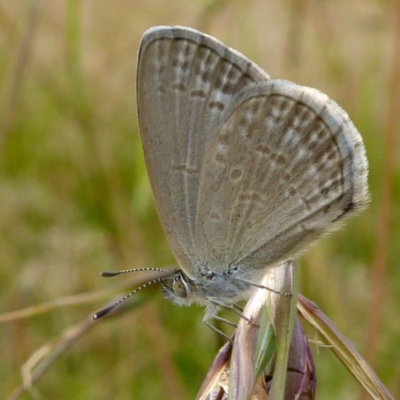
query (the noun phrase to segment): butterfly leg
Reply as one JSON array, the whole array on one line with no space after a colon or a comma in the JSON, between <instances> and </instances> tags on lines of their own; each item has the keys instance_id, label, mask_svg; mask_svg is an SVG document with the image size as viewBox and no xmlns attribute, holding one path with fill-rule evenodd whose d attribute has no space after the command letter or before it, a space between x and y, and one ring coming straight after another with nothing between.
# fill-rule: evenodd
<instances>
[{"instance_id":1,"label":"butterfly leg","mask_svg":"<svg viewBox=\"0 0 400 400\"><path fill-rule=\"evenodd\" d=\"M207 300L218 309L221 308L229 310L240 317L241 318L245 320L250 324L254 326L258 327L258 325L254 323L252 318L248 317L243 314L243 310L236 304L235 303L229 304L227 304L217 298L208 298ZM212 317L228 324L229 325L234 326L238 326L236 325L235 325L229 321L215 315L215 313L210 317Z\"/></svg>"},{"instance_id":2,"label":"butterfly leg","mask_svg":"<svg viewBox=\"0 0 400 400\"><path fill-rule=\"evenodd\" d=\"M228 336L223 332L214 326L209 322L207 321L203 321L210 329L223 337L227 340L231 342L232 342L232 338L231 338Z\"/></svg>"}]
</instances>

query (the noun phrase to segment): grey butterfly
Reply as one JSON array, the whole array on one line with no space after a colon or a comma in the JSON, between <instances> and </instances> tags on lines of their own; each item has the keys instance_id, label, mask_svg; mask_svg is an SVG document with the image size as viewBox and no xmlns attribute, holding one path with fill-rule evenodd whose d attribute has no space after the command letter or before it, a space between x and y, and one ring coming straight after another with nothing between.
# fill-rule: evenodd
<instances>
[{"instance_id":1,"label":"grey butterfly","mask_svg":"<svg viewBox=\"0 0 400 400\"><path fill-rule=\"evenodd\" d=\"M137 97L139 124L147 168L159 217L180 269L163 279L163 291L167 298L179 305L189 305L194 302L208 306L205 321L214 315L220 304L230 304L249 296L268 268L296 254L329 230L336 228L344 218L363 208L368 202L367 174L368 166L362 138L343 109L321 92L288 81L271 79L265 72L243 55L210 36L189 28L160 26L149 29L143 36L140 47L137 74Z\"/></svg>"}]
</instances>

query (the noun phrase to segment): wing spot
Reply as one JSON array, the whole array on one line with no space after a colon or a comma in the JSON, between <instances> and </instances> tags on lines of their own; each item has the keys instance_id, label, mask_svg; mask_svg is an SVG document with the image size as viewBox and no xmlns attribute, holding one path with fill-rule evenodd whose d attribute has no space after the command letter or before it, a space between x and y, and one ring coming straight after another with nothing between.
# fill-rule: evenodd
<instances>
[{"instance_id":1,"label":"wing spot","mask_svg":"<svg viewBox=\"0 0 400 400\"><path fill-rule=\"evenodd\" d=\"M157 92L164 94L168 91L167 90L165 86L163 85L159 85L157 88Z\"/></svg>"},{"instance_id":2,"label":"wing spot","mask_svg":"<svg viewBox=\"0 0 400 400\"><path fill-rule=\"evenodd\" d=\"M310 211L312 210L312 208L309 202L305 197L301 197L301 199L305 205L307 210Z\"/></svg>"},{"instance_id":3,"label":"wing spot","mask_svg":"<svg viewBox=\"0 0 400 400\"><path fill-rule=\"evenodd\" d=\"M183 92L187 91L187 86L181 83L177 83L172 85L172 89L178 91Z\"/></svg>"},{"instance_id":4,"label":"wing spot","mask_svg":"<svg viewBox=\"0 0 400 400\"><path fill-rule=\"evenodd\" d=\"M210 211L209 218L215 222L216 221L220 221L221 219L221 217L219 213L214 211L212 211L211 213Z\"/></svg>"},{"instance_id":5,"label":"wing spot","mask_svg":"<svg viewBox=\"0 0 400 400\"><path fill-rule=\"evenodd\" d=\"M242 115L239 117L238 126L240 129L246 129L249 123L248 119L243 115Z\"/></svg>"},{"instance_id":6,"label":"wing spot","mask_svg":"<svg viewBox=\"0 0 400 400\"><path fill-rule=\"evenodd\" d=\"M286 165L287 163L287 158L281 154L277 153L271 153L270 156L271 160L277 164L280 165Z\"/></svg>"},{"instance_id":7,"label":"wing spot","mask_svg":"<svg viewBox=\"0 0 400 400\"><path fill-rule=\"evenodd\" d=\"M222 102L215 101L211 101L208 106L210 110L211 109L216 109L220 111L224 110L225 106Z\"/></svg>"},{"instance_id":8,"label":"wing spot","mask_svg":"<svg viewBox=\"0 0 400 400\"><path fill-rule=\"evenodd\" d=\"M230 176L231 180L236 181L240 180L243 176L243 172L241 168L233 168L230 173Z\"/></svg>"},{"instance_id":9,"label":"wing spot","mask_svg":"<svg viewBox=\"0 0 400 400\"><path fill-rule=\"evenodd\" d=\"M226 157L227 156L219 152L215 155L214 159L217 163L224 164L225 164L227 159Z\"/></svg>"},{"instance_id":10,"label":"wing spot","mask_svg":"<svg viewBox=\"0 0 400 400\"><path fill-rule=\"evenodd\" d=\"M327 129L321 129L318 133L317 131L318 138L321 142L325 141L329 139L329 133Z\"/></svg>"},{"instance_id":11,"label":"wing spot","mask_svg":"<svg viewBox=\"0 0 400 400\"><path fill-rule=\"evenodd\" d=\"M271 149L266 145L259 143L256 147L256 152L261 153L262 156L269 156L271 153Z\"/></svg>"},{"instance_id":12,"label":"wing spot","mask_svg":"<svg viewBox=\"0 0 400 400\"><path fill-rule=\"evenodd\" d=\"M321 195L325 197L328 196L329 192L329 188L323 188L321 191Z\"/></svg>"},{"instance_id":13,"label":"wing spot","mask_svg":"<svg viewBox=\"0 0 400 400\"><path fill-rule=\"evenodd\" d=\"M207 99L208 96L206 92L202 90L193 90L190 92L190 96L193 98L198 98Z\"/></svg>"},{"instance_id":14,"label":"wing spot","mask_svg":"<svg viewBox=\"0 0 400 400\"><path fill-rule=\"evenodd\" d=\"M256 192L252 191L248 191L244 192L241 192L238 196L238 201L240 202L249 203L256 202L260 202L261 198L260 197Z\"/></svg>"},{"instance_id":15,"label":"wing spot","mask_svg":"<svg viewBox=\"0 0 400 400\"><path fill-rule=\"evenodd\" d=\"M227 95L231 95L235 93L236 89L236 85L232 83L228 82L227 82L221 89L223 93Z\"/></svg>"},{"instance_id":16,"label":"wing spot","mask_svg":"<svg viewBox=\"0 0 400 400\"><path fill-rule=\"evenodd\" d=\"M336 180L340 179L341 175L342 174L338 173L336 170L334 171L329 175L329 179L332 180Z\"/></svg>"},{"instance_id":17,"label":"wing spot","mask_svg":"<svg viewBox=\"0 0 400 400\"><path fill-rule=\"evenodd\" d=\"M291 177L292 176L288 173L283 171L280 174L280 175L279 179L281 183L285 183L289 182L289 181Z\"/></svg>"},{"instance_id":18,"label":"wing spot","mask_svg":"<svg viewBox=\"0 0 400 400\"><path fill-rule=\"evenodd\" d=\"M250 111L252 115L257 115L260 111L263 105L261 100L257 98L256 99L252 99L250 103Z\"/></svg>"},{"instance_id":19,"label":"wing spot","mask_svg":"<svg viewBox=\"0 0 400 400\"><path fill-rule=\"evenodd\" d=\"M334 150L330 151L326 156L328 161L338 161L340 157L339 157L338 153L335 148Z\"/></svg>"},{"instance_id":20,"label":"wing spot","mask_svg":"<svg viewBox=\"0 0 400 400\"><path fill-rule=\"evenodd\" d=\"M218 144L219 144L225 147L229 144L229 135L225 133L226 134L220 134L218 137Z\"/></svg>"},{"instance_id":21,"label":"wing spot","mask_svg":"<svg viewBox=\"0 0 400 400\"><path fill-rule=\"evenodd\" d=\"M213 75L211 70L204 70L206 71L202 71L201 78L204 82L211 82L212 80L212 75Z\"/></svg>"},{"instance_id":22,"label":"wing spot","mask_svg":"<svg viewBox=\"0 0 400 400\"><path fill-rule=\"evenodd\" d=\"M231 81L233 81L237 79L240 74L240 70L236 65L232 65L232 67L229 71L227 75L227 78Z\"/></svg>"}]
</instances>

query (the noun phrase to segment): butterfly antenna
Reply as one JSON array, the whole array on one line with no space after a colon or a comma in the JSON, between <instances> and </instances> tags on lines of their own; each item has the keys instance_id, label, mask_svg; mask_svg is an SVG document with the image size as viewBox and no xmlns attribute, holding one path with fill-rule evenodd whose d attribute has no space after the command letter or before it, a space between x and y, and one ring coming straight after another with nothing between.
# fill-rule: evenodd
<instances>
[{"instance_id":1,"label":"butterfly antenna","mask_svg":"<svg viewBox=\"0 0 400 400\"><path fill-rule=\"evenodd\" d=\"M169 270L158 268L134 268L136 269L131 269L118 271L114 272L108 272L106 271L101 273L100 275L103 277L112 277L123 274L134 272L148 271L159 272L171 273L171 271Z\"/></svg>"},{"instance_id":2,"label":"butterfly antenna","mask_svg":"<svg viewBox=\"0 0 400 400\"><path fill-rule=\"evenodd\" d=\"M93 314L92 317L93 320L97 320L103 317L128 299L133 295L137 293L143 289L157 283L161 283L168 278L170 277L168 276L164 277L163 277L155 279L144 284L140 286L133 291L126 295L110 306L107 307ZM165 269L164 272L167 272ZM122 273L124 272L126 271L122 271ZM169 272L171 273L171 271L168 271Z\"/></svg>"}]
</instances>

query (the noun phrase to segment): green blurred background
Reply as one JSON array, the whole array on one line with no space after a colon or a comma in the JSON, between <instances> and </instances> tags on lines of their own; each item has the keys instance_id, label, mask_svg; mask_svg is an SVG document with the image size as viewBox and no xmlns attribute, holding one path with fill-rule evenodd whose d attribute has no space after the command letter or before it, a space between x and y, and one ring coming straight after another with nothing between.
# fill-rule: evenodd
<instances>
[{"instance_id":1,"label":"green blurred background","mask_svg":"<svg viewBox=\"0 0 400 400\"><path fill-rule=\"evenodd\" d=\"M138 46L142 32L154 25L185 25L207 32L254 60L274 78L283 78L320 89L338 102L348 112L364 138L370 165L370 186L373 200L368 210L348 223L344 229L320 242L299 259L300 291L318 304L367 359L396 398L400 398L400 283L399 254L400 176L399 172L400 80L400 1L364 0L308 0L192 1L182 0L54 1L0 0L0 340L0 398L6 398L22 383L21 368L32 355L37 362L48 347L65 343L61 335L70 334L105 302L129 291L130 287L117 292L120 283L134 287L141 274L105 280L99 277L99 271L170 265L175 263L157 219L146 174L137 124L135 96L135 78ZM81 329L78 339L45 371L30 394L22 394L21 399L193 399L222 341L202 323L202 308L179 308L164 300L157 286L137 295L128 305L128 312ZM327 349L312 345L317 364L318 399L368 399L355 381ZM59 305L57 301L92 291L92 298L72 297L72 305ZM29 308L24 315L8 313ZM319 338L309 330L310 339ZM38 306L47 302L48 309Z\"/></svg>"}]
</instances>

